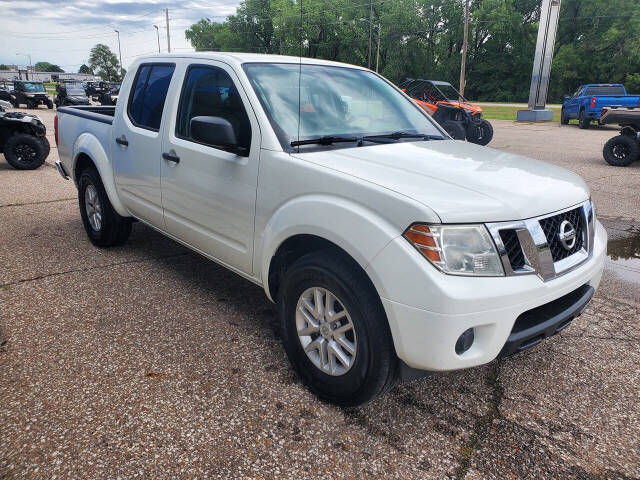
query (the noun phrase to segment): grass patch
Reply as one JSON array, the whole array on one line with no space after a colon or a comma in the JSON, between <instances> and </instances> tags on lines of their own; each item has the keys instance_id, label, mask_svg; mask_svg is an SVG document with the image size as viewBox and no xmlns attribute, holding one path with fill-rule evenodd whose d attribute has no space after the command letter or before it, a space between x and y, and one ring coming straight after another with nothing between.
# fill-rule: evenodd
<instances>
[{"instance_id":1,"label":"grass patch","mask_svg":"<svg viewBox=\"0 0 640 480\"><path fill-rule=\"evenodd\" d=\"M515 121L517 112L525 107L497 106L482 105L483 117L489 120L510 120ZM554 113L553 122L560 122L560 108L550 108Z\"/></svg>"}]
</instances>

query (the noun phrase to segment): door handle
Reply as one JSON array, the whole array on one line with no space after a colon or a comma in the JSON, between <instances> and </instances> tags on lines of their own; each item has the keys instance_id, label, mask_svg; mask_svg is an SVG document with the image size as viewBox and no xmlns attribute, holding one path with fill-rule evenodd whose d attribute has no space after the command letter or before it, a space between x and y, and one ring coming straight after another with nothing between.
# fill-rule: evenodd
<instances>
[{"instance_id":1,"label":"door handle","mask_svg":"<svg viewBox=\"0 0 640 480\"><path fill-rule=\"evenodd\" d=\"M180 162L180 158L177 155L169 153L164 152L163 154L162 152L162 158L166 160L171 162L178 163Z\"/></svg>"},{"instance_id":2,"label":"door handle","mask_svg":"<svg viewBox=\"0 0 640 480\"><path fill-rule=\"evenodd\" d=\"M124 135L120 135L122 136L115 139L116 143L117 143L122 146L126 146L125 147L129 145L129 143L125 136Z\"/></svg>"}]
</instances>

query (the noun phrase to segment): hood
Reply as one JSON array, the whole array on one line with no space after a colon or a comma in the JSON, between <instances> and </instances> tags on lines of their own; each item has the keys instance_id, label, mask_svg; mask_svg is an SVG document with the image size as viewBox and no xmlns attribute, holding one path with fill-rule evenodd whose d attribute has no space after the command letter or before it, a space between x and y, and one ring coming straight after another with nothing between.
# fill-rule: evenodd
<instances>
[{"instance_id":1,"label":"hood","mask_svg":"<svg viewBox=\"0 0 640 480\"><path fill-rule=\"evenodd\" d=\"M589 192L585 183L578 175L556 166L517 155L461 141L449 140L434 140L430 141L396 143L292 154L298 158L318 164L367 181L404 195L434 210L444 223L469 222L488 222L520 220L546 214L581 203L589 198Z\"/></svg>"}]
</instances>

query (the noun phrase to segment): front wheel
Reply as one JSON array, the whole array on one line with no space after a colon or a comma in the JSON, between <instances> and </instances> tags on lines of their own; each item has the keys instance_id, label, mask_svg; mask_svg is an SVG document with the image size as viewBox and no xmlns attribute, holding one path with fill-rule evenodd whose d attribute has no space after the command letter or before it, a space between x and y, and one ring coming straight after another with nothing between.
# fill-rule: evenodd
<instances>
[{"instance_id":1,"label":"front wheel","mask_svg":"<svg viewBox=\"0 0 640 480\"><path fill-rule=\"evenodd\" d=\"M442 128L455 140L466 140L466 133L464 125L460 122L452 120L447 120L442 124Z\"/></svg>"},{"instance_id":2,"label":"front wheel","mask_svg":"<svg viewBox=\"0 0 640 480\"><path fill-rule=\"evenodd\" d=\"M47 104L48 109L53 109L53 103L50 99L49 101L48 99Z\"/></svg>"},{"instance_id":3,"label":"front wheel","mask_svg":"<svg viewBox=\"0 0 640 480\"><path fill-rule=\"evenodd\" d=\"M563 125L568 125L569 123L569 118L563 107L561 111L561 116L560 123Z\"/></svg>"},{"instance_id":4,"label":"front wheel","mask_svg":"<svg viewBox=\"0 0 640 480\"><path fill-rule=\"evenodd\" d=\"M466 132L467 138L469 142L484 146L488 144L492 140L493 136L493 127L488 121L484 119L478 122L471 122Z\"/></svg>"},{"instance_id":5,"label":"front wheel","mask_svg":"<svg viewBox=\"0 0 640 480\"><path fill-rule=\"evenodd\" d=\"M379 297L366 275L354 261L338 252L326 250L306 255L294 263L286 272L281 286L278 302L283 344L290 360L308 388L321 398L341 406L358 406L370 401L393 386L396 378L397 362L387 319Z\"/></svg>"},{"instance_id":6,"label":"front wheel","mask_svg":"<svg viewBox=\"0 0 640 480\"><path fill-rule=\"evenodd\" d=\"M88 167L80 175L78 192L79 198L79 204L83 225L91 242L96 246L104 248L123 244L129 237L131 230L131 219L119 215L115 210L109 200L98 172L94 167Z\"/></svg>"},{"instance_id":7,"label":"front wheel","mask_svg":"<svg viewBox=\"0 0 640 480\"><path fill-rule=\"evenodd\" d=\"M640 146L639 146L636 138L625 135L619 135L612 138L605 144L603 151L603 156L606 162L613 166L627 166L640 158Z\"/></svg>"},{"instance_id":8,"label":"front wheel","mask_svg":"<svg viewBox=\"0 0 640 480\"><path fill-rule=\"evenodd\" d=\"M48 141L46 144L37 137L29 134L21 133L12 135L8 138L4 146L4 152L7 162L15 168L21 170L34 170L41 166L44 162L49 152Z\"/></svg>"}]
</instances>

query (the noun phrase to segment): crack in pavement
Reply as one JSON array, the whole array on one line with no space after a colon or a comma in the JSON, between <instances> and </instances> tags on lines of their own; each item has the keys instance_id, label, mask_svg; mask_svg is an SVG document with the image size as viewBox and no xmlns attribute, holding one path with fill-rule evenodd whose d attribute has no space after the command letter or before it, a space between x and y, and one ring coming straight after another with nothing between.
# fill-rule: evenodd
<instances>
[{"instance_id":1,"label":"crack in pavement","mask_svg":"<svg viewBox=\"0 0 640 480\"><path fill-rule=\"evenodd\" d=\"M158 260L170 258L175 258L189 255L192 252L184 252L184 253L160 256L153 257L149 257L142 259L137 259L124 261L78 269L73 269L65 271L52 273L15 281L14 282L0 283L0 289L8 289L13 286L25 283L68 274L81 272L85 272L103 269L111 267L137 263L141 263L153 260Z\"/></svg>"},{"instance_id":2,"label":"crack in pavement","mask_svg":"<svg viewBox=\"0 0 640 480\"><path fill-rule=\"evenodd\" d=\"M68 201L77 199L77 197L73 196L75 197L67 197L58 199L50 200L46 200L34 202L31 202L17 203L0 205L0 208L20 206L23 206L34 205L52 203Z\"/></svg>"},{"instance_id":3,"label":"crack in pavement","mask_svg":"<svg viewBox=\"0 0 640 480\"><path fill-rule=\"evenodd\" d=\"M487 412L478 419L473 427L473 433L468 441L463 444L460 449L460 454L458 458L459 466L455 473L456 480L460 480L464 479L469 471L471 465L471 461L481 442L488 434L495 419L501 417L500 408L504 395L504 389L499 379L500 369L502 363L502 359L498 358L492 366L486 381L492 389L492 396L490 406Z\"/></svg>"}]
</instances>

